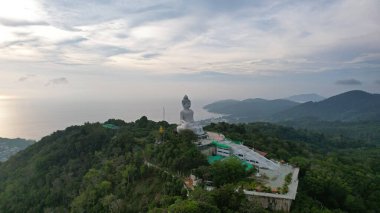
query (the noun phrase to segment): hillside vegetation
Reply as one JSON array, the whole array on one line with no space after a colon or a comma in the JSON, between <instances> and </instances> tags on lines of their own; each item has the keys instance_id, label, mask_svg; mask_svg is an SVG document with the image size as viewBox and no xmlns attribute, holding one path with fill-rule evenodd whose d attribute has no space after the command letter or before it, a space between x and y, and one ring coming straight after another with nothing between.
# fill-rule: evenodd
<instances>
[{"instance_id":1,"label":"hillside vegetation","mask_svg":"<svg viewBox=\"0 0 380 213\"><path fill-rule=\"evenodd\" d=\"M63 131L58 131L20 152L6 162L0 165L0 212L116 212L166 212L169 208L171 212L241 212L240 209L249 204L242 192L236 192L234 186L227 183L211 193L199 189L193 194L191 199L186 198L187 192L183 186L183 177L190 174L192 170L201 166L208 166L206 157L200 153L192 142L195 138L194 133L188 132L179 135L172 133L175 127L165 122L156 123L143 117L135 122L127 123L120 120L111 120L107 122L122 127L118 130L107 129L98 123L91 124L87 123L82 126L72 126ZM167 130L165 143L155 146L155 141L158 136L159 126L164 126ZM226 204L225 199L232 199L230 205ZM248 208L261 209L254 206Z\"/></svg>"},{"instance_id":2,"label":"hillside vegetation","mask_svg":"<svg viewBox=\"0 0 380 213\"><path fill-rule=\"evenodd\" d=\"M239 163L226 161L226 166L220 164L208 165L206 157L201 154L192 142L196 137L190 132L174 133L175 126L164 122L154 122L143 117L137 121L129 123L119 120L110 120L106 122L122 127L118 130L107 129L98 123L87 123L81 126L72 126L63 131L58 131L42 139L0 165L0 212L159 212L268 212L253 203L249 203L242 192L236 189L240 182L249 175ZM296 200L292 206L292 212L376 212L380 207L380 149L371 143L363 143L343 137L332 139L321 134L265 123L258 123L243 125L221 123L209 125L206 129L223 133L231 139L244 141L245 144L269 153L269 157L290 162L301 167L299 190ZM197 188L193 191L187 191L183 186L183 178L192 172L200 170L206 171L207 175L217 183L218 188L210 192ZM159 145L155 144L160 126L166 127L165 142Z\"/></svg>"}]
</instances>

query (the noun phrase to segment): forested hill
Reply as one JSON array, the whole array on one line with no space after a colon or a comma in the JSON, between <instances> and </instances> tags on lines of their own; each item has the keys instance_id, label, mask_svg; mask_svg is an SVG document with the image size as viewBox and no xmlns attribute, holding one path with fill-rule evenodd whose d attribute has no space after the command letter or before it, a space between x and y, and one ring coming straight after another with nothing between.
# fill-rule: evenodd
<instances>
[{"instance_id":1,"label":"forested hill","mask_svg":"<svg viewBox=\"0 0 380 213\"><path fill-rule=\"evenodd\" d=\"M121 130L114 130L105 128L99 123L70 127L63 131L58 131L20 152L8 161L0 165L0 212L126 212L146 212L167 196L184 196L182 180L151 168L144 164L147 154L151 153L160 125L171 128L167 123L156 123L143 117L135 122L128 123L118 120L110 120L111 124L122 126ZM188 154L176 147L183 161L188 162L189 166L175 167L184 172L207 162L191 143L180 137L173 137L172 143L189 152ZM180 162L174 155L166 159ZM156 154L162 154L158 150Z\"/></svg>"},{"instance_id":2,"label":"forested hill","mask_svg":"<svg viewBox=\"0 0 380 213\"><path fill-rule=\"evenodd\" d=\"M268 100L257 98L255 99L248 99L240 101L234 100L228 100L220 101L204 106L205 109L211 112L216 113L229 115L233 119L242 119L245 121L263 121L267 120L274 114L291 108L300 104L289 100L278 99L274 100Z\"/></svg>"},{"instance_id":3,"label":"forested hill","mask_svg":"<svg viewBox=\"0 0 380 213\"><path fill-rule=\"evenodd\" d=\"M299 105L287 110L278 113L273 116L274 119L282 121L287 120L294 120L306 118L314 118L318 120L329 121L369 121L373 120L380 121L380 94L371 94L363 91L355 90L356 91L351 91L334 96L319 102L309 102Z\"/></svg>"},{"instance_id":4,"label":"forested hill","mask_svg":"<svg viewBox=\"0 0 380 213\"><path fill-rule=\"evenodd\" d=\"M0 212L163 212L269 212L253 204L248 202L241 191L236 191L237 187L242 185L247 174L239 163L233 167L208 165L205 157L200 153L192 142L196 137L190 132L174 133L175 126L164 122L154 122L143 117L135 122L126 123L120 120L108 120L108 124L118 125L120 129L109 129L98 123L87 123L81 126L72 126L63 131L58 131L42 139L5 162L0 164ZM292 206L292 212L329 212L341 210L347 212L376 212L380 207L380 150L375 145L351 140L344 137L336 138L328 138L323 135L265 123L256 123L247 125L221 124L210 124L206 129L223 133L232 139L244 141L245 144L269 153L269 157L295 164L301 167L299 190L296 200ZM183 178L191 172L206 171L206 175L219 184L215 190L209 192L199 188L189 192L183 188ZM165 143L155 144L156 139L161 138L158 131L161 125L165 128ZM236 171L242 171L238 176Z\"/></svg>"}]
</instances>

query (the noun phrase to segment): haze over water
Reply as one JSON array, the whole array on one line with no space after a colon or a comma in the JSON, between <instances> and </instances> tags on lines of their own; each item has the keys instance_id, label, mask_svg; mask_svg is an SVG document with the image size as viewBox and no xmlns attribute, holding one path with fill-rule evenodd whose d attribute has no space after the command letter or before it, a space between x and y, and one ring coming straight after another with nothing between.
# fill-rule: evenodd
<instances>
[{"instance_id":1,"label":"haze over water","mask_svg":"<svg viewBox=\"0 0 380 213\"><path fill-rule=\"evenodd\" d=\"M44 136L48 135L57 130L61 130L72 125L79 125L88 122L103 122L111 118L122 119L126 121L134 121L145 115L151 120L159 121L163 119L163 106L165 109L165 120L171 123L179 123L179 113L182 108L181 104L181 100L150 100L130 101L126 100L114 101L64 101L40 102L36 100L8 100L0 102L0 137L14 138L19 137L31 139L39 139ZM192 100L192 108L195 112L195 119L199 120L218 116L204 110L202 107L209 102L204 100Z\"/></svg>"}]
</instances>

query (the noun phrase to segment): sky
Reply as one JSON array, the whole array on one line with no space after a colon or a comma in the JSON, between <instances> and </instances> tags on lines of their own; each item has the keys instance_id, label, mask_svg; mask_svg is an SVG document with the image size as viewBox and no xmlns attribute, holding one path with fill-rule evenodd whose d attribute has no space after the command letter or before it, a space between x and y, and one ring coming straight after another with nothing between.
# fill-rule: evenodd
<instances>
[{"instance_id":1,"label":"sky","mask_svg":"<svg viewBox=\"0 0 380 213\"><path fill-rule=\"evenodd\" d=\"M175 97L188 93L198 98L241 98L250 97L279 98L301 93L313 92L327 96L353 89L360 89L372 92L380 92L380 1L375 0L313 1L253 1L206 0L184 1L160 0L151 1L99 0L70 0L58 1L36 0L13 0L0 2L0 97L37 98L79 99L88 98L92 99L128 97L132 99Z\"/></svg>"},{"instance_id":2,"label":"sky","mask_svg":"<svg viewBox=\"0 0 380 213\"><path fill-rule=\"evenodd\" d=\"M181 99L185 93L191 98L201 100L260 98L281 98L304 93L316 93L326 97L350 90L358 89L380 94L380 0L261 0L194 0L190 1L178 0L141 0L137 1L125 0L14 0L0 2L0 101L25 100L35 103L93 101L103 102L119 100L137 101L171 99Z\"/></svg>"}]
</instances>

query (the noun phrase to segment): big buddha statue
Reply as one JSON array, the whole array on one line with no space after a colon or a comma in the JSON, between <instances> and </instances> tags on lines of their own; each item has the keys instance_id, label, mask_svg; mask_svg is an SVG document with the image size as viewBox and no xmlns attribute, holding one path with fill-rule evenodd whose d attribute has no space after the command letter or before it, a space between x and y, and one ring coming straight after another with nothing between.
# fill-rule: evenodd
<instances>
[{"instance_id":1,"label":"big buddha statue","mask_svg":"<svg viewBox=\"0 0 380 213\"><path fill-rule=\"evenodd\" d=\"M190 130L194 132L197 135L201 137L205 135L205 133L203 130L202 126L194 121L194 114L193 110L190 109L191 105L191 101L189 99L187 95L185 95L182 101L183 110L180 113L180 125L177 126L177 132L179 132L183 130Z\"/></svg>"}]
</instances>

